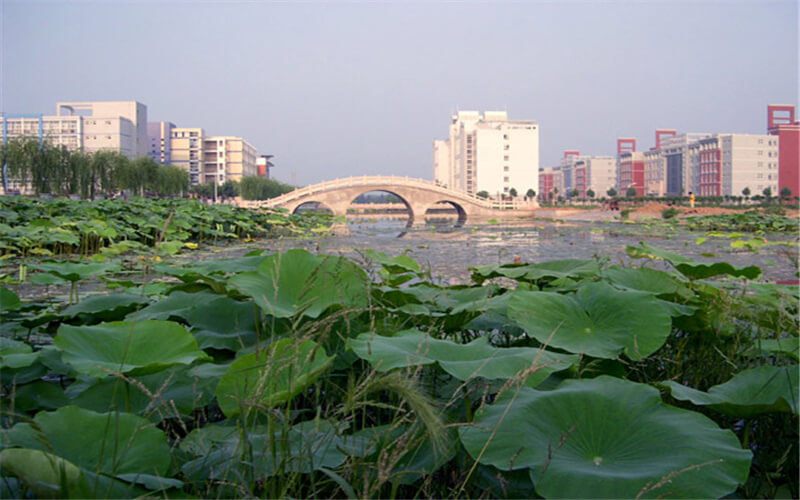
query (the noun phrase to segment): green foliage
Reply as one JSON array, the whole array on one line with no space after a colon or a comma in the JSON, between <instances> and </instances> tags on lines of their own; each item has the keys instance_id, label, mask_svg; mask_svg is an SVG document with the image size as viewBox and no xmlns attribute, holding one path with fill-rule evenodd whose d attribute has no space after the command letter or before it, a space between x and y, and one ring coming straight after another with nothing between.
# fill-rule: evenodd
<instances>
[{"instance_id":1,"label":"green foliage","mask_svg":"<svg viewBox=\"0 0 800 500\"><path fill-rule=\"evenodd\" d=\"M617 193L616 189L612 187L613 188L609 188L606 193L610 198L612 198L616 197L618 193Z\"/></svg>"},{"instance_id":2,"label":"green foliage","mask_svg":"<svg viewBox=\"0 0 800 500\"><path fill-rule=\"evenodd\" d=\"M532 199L536 197L536 191L531 188L529 188L526 192L526 196L528 199Z\"/></svg>"},{"instance_id":3,"label":"green foliage","mask_svg":"<svg viewBox=\"0 0 800 500\"><path fill-rule=\"evenodd\" d=\"M510 197L514 198L518 196L518 193L516 189L512 187L509 191L509 193L508 193Z\"/></svg>"},{"instance_id":4,"label":"green foliage","mask_svg":"<svg viewBox=\"0 0 800 500\"><path fill-rule=\"evenodd\" d=\"M38 138L27 136L10 139L3 150L8 167L9 180L18 180L24 185L29 185L35 194L77 195L85 199L93 199L100 194L111 196L123 189L142 196L145 191L162 196L180 195L188 190L189 174L177 167L157 165L151 158L143 157L130 160L119 152L102 150L89 154L78 151L71 151L62 146L56 146L46 140L39 144Z\"/></svg>"},{"instance_id":5,"label":"green foliage","mask_svg":"<svg viewBox=\"0 0 800 500\"><path fill-rule=\"evenodd\" d=\"M264 200L276 197L282 194L287 193L295 189L293 186L281 183L275 180L252 176L254 177L243 177L240 184L240 190L242 198L246 200Z\"/></svg>"},{"instance_id":6,"label":"green foliage","mask_svg":"<svg viewBox=\"0 0 800 500\"><path fill-rule=\"evenodd\" d=\"M480 198L487 199L489 198L489 195L488 191L482 190L476 193L476 196Z\"/></svg>"},{"instance_id":7,"label":"green foliage","mask_svg":"<svg viewBox=\"0 0 800 500\"><path fill-rule=\"evenodd\" d=\"M663 210L662 211L662 218L666 219L670 219L673 218L681 213L681 212L678 208L672 207L670 207Z\"/></svg>"},{"instance_id":8,"label":"green foliage","mask_svg":"<svg viewBox=\"0 0 800 500\"><path fill-rule=\"evenodd\" d=\"M586 190L586 196L591 199L595 197L596 194L595 191L590 188Z\"/></svg>"},{"instance_id":9,"label":"green foliage","mask_svg":"<svg viewBox=\"0 0 800 500\"><path fill-rule=\"evenodd\" d=\"M24 294L0 287L0 405L3 421L0 459L7 496L116 497L470 498L483 496L606 497L771 497L798 494L797 377L798 287L750 283L761 274L756 266L737 267L723 261L704 263L645 245L627 249L634 263L612 265L594 258L531 263L504 263L472 269L472 284L444 285L407 256L364 251L363 266L341 256L314 255L304 250L154 265L150 259L120 259L123 267L94 268L43 263L32 271L60 282L92 282L93 293L74 306L43 285L25 284ZM151 222L166 243L196 227L166 228L162 219ZM167 205L176 212L208 217L201 203ZM221 234L236 226L201 218L187 220ZM24 203L5 221L33 223ZM162 207L155 202L126 217L147 220L145 208ZM239 212L227 206L226 220L237 220ZM115 239L130 229L114 223Z\"/></svg>"}]
</instances>

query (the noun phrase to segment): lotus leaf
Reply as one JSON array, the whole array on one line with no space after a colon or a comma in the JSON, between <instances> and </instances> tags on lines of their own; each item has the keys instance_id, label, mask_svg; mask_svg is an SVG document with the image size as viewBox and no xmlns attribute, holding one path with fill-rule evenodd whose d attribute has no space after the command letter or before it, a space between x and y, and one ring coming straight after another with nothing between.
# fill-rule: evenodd
<instances>
[{"instance_id":1,"label":"lotus leaf","mask_svg":"<svg viewBox=\"0 0 800 500\"><path fill-rule=\"evenodd\" d=\"M281 473L307 473L324 468L337 468L350 456L362 456L374 449L373 441L363 436L341 435L342 427L326 420L310 420L292 426L285 435L279 432L271 434L262 427L251 428L243 435L237 427L210 426L192 431L181 443L181 450L199 457L183 465L182 472L192 479L203 480L210 477L223 480L233 476L244 461L258 476L269 476Z\"/></svg>"},{"instance_id":2,"label":"lotus leaf","mask_svg":"<svg viewBox=\"0 0 800 500\"><path fill-rule=\"evenodd\" d=\"M72 282L81 280L104 273L119 271L121 265L114 263L88 263L66 262L45 262L38 264L30 264L30 268L54 275L64 280Z\"/></svg>"},{"instance_id":3,"label":"lotus leaf","mask_svg":"<svg viewBox=\"0 0 800 500\"><path fill-rule=\"evenodd\" d=\"M62 358L80 372L99 377L105 376L109 371L140 375L155 372L176 364L190 364L199 360L211 360L209 356L198 349L195 338L180 325L172 322L155 320L136 322L113 322L90 326L77 327L68 325L61 325L54 340L54 345L63 351Z\"/></svg>"},{"instance_id":4,"label":"lotus leaf","mask_svg":"<svg viewBox=\"0 0 800 500\"><path fill-rule=\"evenodd\" d=\"M32 349L28 344L3 337L0 337L0 368L9 369L25 368L33 364L39 357L39 352L33 352Z\"/></svg>"},{"instance_id":5,"label":"lotus leaf","mask_svg":"<svg viewBox=\"0 0 800 500\"><path fill-rule=\"evenodd\" d=\"M244 272L230 278L228 282L244 294L252 297L265 313L280 318L286 318L301 314L315 319L331 306L338 305L345 308L361 308L367 304L367 277L364 271L348 259L341 257L323 256L317 257L304 250L296 249L266 257L259 265L257 272Z\"/></svg>"},{"instance_id":6,"label":"lotus leaf","mask_svg":"<svg viewBox=\"0 0 800 500\"><path fill-rule=\"evenodd\" d=\"M683 283L664 271L646 268L629 268L614 266L602 271L600 275L619 288L646 292L661 296L669 296L677 294L687 298L693 296Z\"/></svg>"},{"instance_id":7,"label":"lotus leaf","mask_svg":"<svg viewBox=\"0 0 800 500\"><path fill-rule=\"evenodd\" d=\"M143 304L148 303L147 299L139 295L120 293L113 294L93 295L85 298L79 303L68 307L61 312L62 316L72 317L81 314L91 315L103 321L111 321L124 318L125 315Z\"/></svg>"},{"instance_id":8,"label":"lotus leaf","mask_svg":"<svg viewBox=\"0 0 800 500\"><path fill-rule=\"evenodd\" d=\"M72 406L65 406L53 412L40 412L33 418L33 424L18 423L6 433L7 446L42 450L62 458L87 471L104 473L110 475L143 473L164 476L169 468L170 454L165 435L146 420L128 413L98 413Z\"/></svg>"},{"instance_id":9,"label":"lotus leaf","mask_svg":"<svg viewBox=\"0 0 800 500\"><path fill-rule=\"evenodd\" d=\"M79 468L67 460L40 450L15 448L0 450L0 470L5 478L9 475L20 478L33 493L39 498L66 498L69 491L75 487L81 478L81 472Z\"/></svg>"},{"instance_id":10,"label":"lotus leaf","mask_svg":"<svg viewBox=\"0 0 800 500\"><path fill-rule=\"evenodd\" d=\"M640 247L626 246L626 253L633 258L640 258L661 259L667 261L686 277L692 279L705 279L721 275L725 275L750 279L757 279L761 274L761 269L756 266L737 267L725 262L719 262L711 264L698 263L691 259L677 254L653 248L640 241Z\"/></svg>"},{"instance_id":11,"label":"lotus leaf","mask_svg":"<svg viewBox=\"0 0 800 500\"><path fill-rule=\"evenodd\" d=\"M605 282L584 285L573 295L563 295L558 293L517 291L509 298L507 315L530 335L541 343L573 352L603 358L615 358L622 352L632 360L639 360L651 354L662 346L670 332L671 320L669 313L657 299L651 295L638 292L616 290Z\"/></svg>"},{"instance_id":12,"label":"lotus leaf","mask_svg":"<svg viewBox=\"0 0 800 500\"><path fill-rule=\"evenodd\" d=\"M712 387L706 392L696 390L671 381L662 382L670 390L673 397L679 400L689 401L696 405L709 407L732 416L742 417L771 412L783 412L798 413L798 365L780 366L762 366L740 372L727 382Z\"/></svg>"},{"instance_id":13,"label":"lotus leaf","mask_svg":"<svg viewBox=\"0 0 800 500\"><path fill-rule=\"evenodd\" d=\"M257 405L271 406L288 401L314 382L333 362L334 356L327 356L323 348L311 340L300 341L288 338L278 341L259 351L245 355L235 360L220 379L216 389L216 397L221 410L229 417L239 414L241 409Z\"/></svg>"},{"instance_id":14,"label":"lotus leaf","mask_svg":"<svg viewBox=\"0 0 800 500\"><path fill-rule=\"evenodd\" d=\"M221 296L207 290L203 290L195 293L189 293L182 291L175 291L158 301L149 305L138 311L129 314L126 319L139 321L152 319L161 320L178 319L185 320L192 310L198 307L203 307L204 304Z\"/></svg>"},{"instance_id":15,"label":"lotus leaf","mask_svg":"<svg viewBox=\"0 0 800 500\"><path fill-rule=\"evenodd\" d=\"M496 277L505 277L521 281L536 282L540 280L552 280L566 278L582 278L596 275L601 270L597 260L587 259L565 259L563 260L555 260L532 264L513 264L493 265L471 268L473 281L480 283L488 279Z\"/></svg>"},{"instance_id":16,"label":"lotus leaf","mask_svg":"<svg viewBox=\"0 0 800 500\"><path fill-rule=\"evenodd\" d=\"M4 287L0 287L0 313L8 311L13 311L19 309L21 306L21 302L18 296L13 292Z\"/></svg>"},{"instance_id":17,"label":"lotus leaf","mask_svg":"<svg viewBox=\"0 0 800 500\"><path fill-rule=\"evenodd\" d=\"M758 344L762 352L777 354L784 354L790 357L796 361L798 360L798 352L800 349L800 345L798 342L798 337L786 337L788 338L776 339L770 339L760 340Z\"/></svg>"},{"instance_id":18,"label":"lotus leaf","mask_svg":"<svg viewBox=\"0 0 800 500\"><path fill-rule=\"evenodd\" d=\"M494 403L479 410L472 425L460 428L461 441L468 453L482 463L506 470L528 468L537 492L545 497L562 498L663 498L720 498L732 492L747 478L752 454L742 448L732 431L719 429L713 421L698 413L680 409L663 404L656 388L607 376L585 380L568 380L552 391L539 391L523 386L518 393L506 391Z\"/></svg>"},{"instance_id":19,"label":"lotus leaf","mask_svg":"<svg viewBox=\"0 0 800 500\"><path fill-rule=\"evenodd\" d=\"M211 403L219 376L204 376L196 371L196 367L176 366L154 373L134 377L136 381L126 388L124 380L114 377L106 377L99 379L83 376L66 388L66 394L74 405L95 411L102 411L112 408L122 409L129 413L138 414L157 422L169 417L175 417L191 415L193 409Z\"/></svg>"},{"instance_id":20,"label":"lotus leaf","mask_svg":"<svg viewBox=\"0 0 800 500\"><path fill-rule=\"evenodd\" d=\"M377 370L385 372L397 368L438 363L446 372L460 380L468 380L475 377L482 377L488 379L506 379L525 374L526 383L531 386L535 386L555 371L568 368L577 361L577 356L558 354L539 349L522 347L504 348L491 347L486 336L479 337L468 344L459 344L449 341L435 339L417 330L406 330L389 337L366 333L349 340L349 344L358 356L369 361Z\"/></svg>"}]
</instances>

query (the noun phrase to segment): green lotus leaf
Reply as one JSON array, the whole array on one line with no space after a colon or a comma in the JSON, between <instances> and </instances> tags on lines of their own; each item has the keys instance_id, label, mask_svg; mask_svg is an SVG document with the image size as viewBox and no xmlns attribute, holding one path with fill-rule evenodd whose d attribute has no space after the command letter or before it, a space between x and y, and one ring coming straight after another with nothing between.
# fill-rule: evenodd
<instances>
[{"instance_id":1,"label":"green lotus leaf","mask_svg":"<svg viewBox=\"0 0 800 500\"><path fill-rule=\"evenodd\" d=\"M124 318L124 316L142 305L147 303L148 299L139 295L120 293L108 294L94 295L83 298L80 303L69 306L60 313L64 316L72 317L82 314L91 315L103 321L111 321Z\"/></svg>"},{"instance_id":2,"label":"green lotus leaf","mask_svg":"<svg viewBox=\"0 0 800 500\"><path fill-rule=\"evenodd\" d=\"M315 256L304 250L296 249L266 257L259 265L257 272L244 272L230 278L229 283L244 294L252 297L265 313L280 318L286 318L301 314L315 319L331 306L338 305L345 308L361 308L367 304L367 277L364 271L346 258L329 256Z\"/></svg>"},{"instance_id":3,"label":"green lotus leaf","mask_svg":"<svg viewBox=\"0 0 800 500\"><path fill-rule=\"evenodd\" d=\"M35 380L35 381L16 386L14 389L14 409L18 412L31 412L46 409L53 410L69 404L69 400L62 389L59 384L42 380Z\"/></svg>"},{"instance_id":4,"label":"green lotus leaf","mask_svg":"<svg viewBox=\"0 0 800 500\"><path fill-rule=\"evenodd\" d=\"M94 276L110 272L115 272L121 269L119 264L115 263L90 263L68 262L45 262L38 264L29 264L30 268L54 275L64 280L73 282L85 279Z\"/></svg>"},{"instance_id":5,"label":"green lotus leaf","mask_svg":"<svg viewBox=\"0 0 800 500\"><path fill-rule=\"evenodd\" d=\"M62 359L73 366L77 371L98 377L106 376L109 371L138 375L155 372L170 366L180 364L187 365L199 360L211 361L209 356L198 349L196 341L192 335L177 323L155 320L136 322L113 322L90 326L78 327L62 324L54 341L54 345L62 350Z\"/></svg>"},{"instance_id":6,"label":"green lotus leaf","mask_svg":"<svg viewBox=\"0 0 800 500\"><path fill-rule=\"evenodd\" d=\"M783 354L788 356L797 361L798 359L798 353L800 350L800 346L798 337L786 337L788 338L774 339L763 339L758 341L758 346L762 352L774 354Z\"/></svg>"},{"instance_id":7,"label":"green lotus leaf","mask_svg":"<svg viewBox=\"0 0 800 500\"><path fill-rule=\"evenodd\" d=\"M180 444L182 451L197 457L184 465L181 470L188 478L201 481L210 478L225 480L235 477L243 462L260 476L269 476L281 473L309 473L315 470L339 467L349 456L362 456L374 450L374 443L364 436L342 435L343 426L324 420L312 420L295 424L285 434L280 430L271 434L263 427L249 428L244 442L241 438L242 434L236 427L211 425L192 431Z\"/></svg>"},{"instance_id":8,"label":"green lotus leaf","mask_svg":"<svg viewBox=\"0 0 800 500\"><path fill-rule=\"evenodd\" d=\"M171 266L164 264L158 264L153 267L155 271L175 277L185 282L192 282L200 280L202 278L215 278L227 274L249 271L255 270L260 262L264 260L264 257L261 254L229 259L215 259L187 265L181 267Z\"/></svg>"},{"instance_id":9,"label":"green lotus leaf","mask_svg":"<svg viewBox=\"0 0 800 500\"><path fill-rule=\"evenodd\" d=\"M65 498L71 489L75 487L82 477L80 469L72 463L64 459L40 450L16 448L10 448L0 451L0 470L4 477L13 476L21 479L32 492L39 498Z\"/></svg>"},{"instance_id":10,"label":"green lotus leaf","mask_svg":"<svg viewBox=\"0 0 800 500\"><path fill-rule=\"evenodd\" d=\"M40 356L40 352L33 352L31 347L26 343L9 339L5 337L0 337L0 368L11 369L25 368L33 364Z\"/></svg>"},{"instance_id":11,"label":"green lotus leaf","mask_svg":"<svg viewBox=\"0 0 800 500\"><path fill-rule=\"evenodd\" d=\"M671 315L655 297L640 292L620 291L603 282L584 285L573 296L549 292L515 292L508 301L508 316L531 336L542 343L576 353L582 353L601 358L616 358L621 352L633 360L639 360L653 353L662 346L671 330Z\"/></svg>"},{"instance_id":12,"label":"green lotus leaf","mask_svg":"<svg viewBox=\"0 0 800 500\"><path fill-rule=\"evenodd\" d=\"M552 353L541 349L521 347L499 348L491 347L487 336L480 337L467 344L459 344L449 341L435 339L417 330L407 330L396 333L393 337L386 337L368 333L361 334L347 342L359 357L368 361L378 370L384 372L394 369L436 363L446 372L460 380L468 380L475 377L482 377L488 379L506 379L530 372L526 377L526 383L534 387L553 372L565 369L577 362L577 356Z\"/></svg>"},{"instance_id":13,"label":"green lotus leaf","mask_svg":"<svg viewBox=\"0 0 800 500\"><path fill-rule=\"evenodd\" d=\"M157 422L170 417L190 416L193 409L211 403L219 376L204 376L195 369L200 367L178 365L154 373L135 376L136 382L126 387L127 382L117 377L106 377L99 379L88 377L80 378L66 388L65 393L70 398L71 404L94 411L105 411L110 408L124 409L127 413L138 414Z\"/></svg>"},{"instance_id":14,"label":"green lotus leaf","mask_svg":"<svg viewBox=\"0 0 800 500\"><path fill-rule=\"evenodd\" d=\"M668 406L661 402L658 390L648 386L607 376L592 379L566 381L552 391L539 391L523 386L518 393L507 391L492 404L476 412L473 424L460 429L461 441L468 453L482 463L507 471L528 468L538 494L551 498L664 498L720 498L732 492L747 479L751 460L751 452L742 448L732 431L719 429L714 422L701 414Z\"/></svg>"},{"instance_id":15,"label":"green lotus leaf","mask_svg":"<svg viewBox=\"0 0 800 500\"><path fill-rule=\"evenodd\" d=\"M197 307L201 307L206 303L221 296L207 290L203 290L195 293L189 293L181 291L175 291L158 301L128 315L126 319L130 321L140 321L153 319L158 320L180 319L185 320L188 314Z\"/></svg>"},{"instance_id":16,"label":"green lotus leaf","mask_svg":"<svg viewBox=\"0 0 800 500\"><path fill-rule=\"evenodd\" d=\"M19 422L5 434L7 447L19 447L45 451L68 461L85 470L104 473L113 476L130 473L151 474L161 476L166 475L170 462L170 452L165 435L146 420L128 413L98 413L73 406L66 406L52 412L40 412L33 418L33 424Z\"/></svg>"},{"instance_id":17,"label":"green lotus leaf","mask_svg":"<svg viewBox=\"0 0 800 500\"><path fill-rule=\"evenodd\" d=\"M675 399L691 402L696 405L710 407L715 410L732 416L743 417L772 412L786 412L798 414L798 364L788 366L763 366L743 371L737 374L727 382L712 387L706 392L696 390L671 381L662 382L662 385L668 388Z\"/></svg>"},{"instance_id":18,"label":"green lotus leaf","mask_svg":"<svg viewBox=\"0 0 800 500\"><path fill-rule=\"evenodd\" d=\"M653 248L640 241L640 247L627 246L626 251L629 256L633 258L645 258L665 260L671 264L682 274L688 278L693 279L707 279L716 276L725 275L750 279L756 279L761 276L761 269L756 266L737 267L725 262L719 262L711 264L698 263L691 259L677 254Z\"/></svg>"},{"instance_id":19,"label":"green lotus leaf","mask_svg":"<svg viewBox=\"0 0 800 500\"><path fill-rule=\"evenodd\" d=\"M300 341L288 338L278 341L259 351L245 355L235 360L220 379L216 389L216 397L221 410L229 417L239 414L242 408L247 408L255 405L270 406L283 403L291 399L311 384L332 364L335 357L326 355L323 347L310 340Z\"/></svg>"},{"instance_id":20,"label":"green lotus leaf","mask_svg":"<svg viewBox=\"0 0 800 500\"><path fill-rule=\"evenodd\" d=\"M505 277L521 281L533 282L545 279L552 280L567 278L579 279L595 275L601 270L597 261L592 259L563 259L531 264L514 264L490 265L471 268L473 281L480 283L488 279L496 277Z\"/></svg>"},{"instance_id":21,"label":"green lotus leaf","mask_svg":"<svg viewBox=\"0 0 800 500\"><path fill-rule=\"evenodd\" d=\"M647 268L629 268L613 266L602 271L599 275L606 279L619 288L646 292L661 296L668 295L679 294L685 297L690 297L691 293L683 284L671 275L663 271Z\"/></svg>"},{"instance_id":22,"label":"green lotus leaf","mask_svg":"<svg viewBox=\"0 0 800 500\"><path fill-rule=\"evenodd\" d=\"M13 292L4 287L0 287L0 313L8 311L13 311L19 309L21 306L21 302L18 296Z\"/></svg>"}]
</instances>

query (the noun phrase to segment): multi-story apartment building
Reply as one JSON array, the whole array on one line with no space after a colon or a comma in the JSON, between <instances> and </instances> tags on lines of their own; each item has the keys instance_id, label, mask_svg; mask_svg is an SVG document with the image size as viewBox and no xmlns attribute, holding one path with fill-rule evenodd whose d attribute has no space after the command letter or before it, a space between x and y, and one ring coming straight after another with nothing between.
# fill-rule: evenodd
<instances>
[{"instance_id":1,"label":"multi-story apartment building","mask_svg":"<svg viewBox=\"0 0 800 500\"><path fill-rule=\"evenodd\" d=\"M203 153L203 142L205 134L203 128L185 128L177 127L172 129L170 142L171 158L171 164L182 168L189 173L190 183L194 185L204 182Z\"/></svg>"},{"instance_id":2,"label":"multi-story apartment building","mask_svg":"<svg viewBox=\"0 0 800 500\"><path fill-rule=\"evenodd\" d=\"M223 136L204 137L203 144L203 182L211 182L215 180L220 184L228 180L241 181L242 177L257 175L256 160L256 149L241 137Z\"/></svg>"},{"instance_id":3,"label":"multi-story apartment building","mask_svg":"<svg viewBox=\"0 0 800 500\"><path fill-rule=\"evenodd\" d=\"M665 138L660 143L660 153L662 157L660 164L664 170L659 175L664 181L663 196L686 196L691 192L697 193L697 189L696 174L693 175L692 158L689 154L689 145L712 135L708 133L686 133Z\"/></svg>"},{"instance_id":4,"label":"multi-story apartment building","mask_svg":"<svg viewBox=\"0 0 800 500\"><path fill-rule=\"evenodd\" d=\"M185 169L189 173L191 185L202 183L216 182L220 184L228 180L240 180L245 176L253 176L257 175L256 160L256 149L241 137L225 136L206 136L203 128L173 128L171 135L171 164Z\"/></svg>"},{"instance_id":5,"label":"multi-story apartment building","mask_svg":"<svg viewBox=\"0 0 800 500\"><path fill-rule=\"evenodd\" d=\"M497 197L508 194L513 187L519 193L524 193L529 189L538 190L539 140L538 124L531 120L509 120L505 111L487 111L483 115L475 111L461 111L451 118L448 140L434 140L433 149L434 181L447 187L473 194L483 191Z\"/></svg>"},{"instance_id":6,"label":"multi-story apartment building","mask_svg":"<svg viewBox=\"0 0 800 500\"><path fill-rule=\"evenodd\" d=\"M619 195L626 195L628 189L632 187L636 192L635 196L644 196L644 153L635 151L626 151L618 155L617 166L618 173L617 190Z\"/></svg>"},{"instance_id":7,"label":"multi-story apartment building","mask_svg":"<svg viewBox=\"0 0 800 500\"><path fill-rule=\"evenodd\" d=\"M795 121L795 107L791 105L769 105L767 129L769 134L778 138L779 142L778 160L779 171L778 190L788 188L794 197L800 195L800 121Z\"/></svg>"},{"instance_id":8,"label":"multi-story apartment building","mask_svg":"<svg viewBox=\"0 0 800 500\"><path fill-rule=\"evenodd\" d=\"M739 196L746 187L754 194L760 194L768 187L773 195L778 195L778 180L779 176L778 163L779 138L767 135L730 134L716 134L689 144L688 153L692 176L689 190L700 196Z\"/></svg>"},{"instance_id":9,"label":"multi-story apartment building","mask_svg":"<svg viewBox=\"0 0 800 500\"><path fill-rule=\"evenodd\" d=\"M581 193L581 197L585 197L586 191L590 189L595 193L596 197L604 197L609 189L616 186L616 159L610 156L589 156L580 161L576 166L576 172L582 162L586 172L585 177L585 188L581 191L580 187L575 186Z\"/></svg>"},{"instance_id":10,"label":"multi-story apartment building","mask_svg":"<svg viewBox=\"0 0 800 500\"><path fill-rule=\"evenodd\" d=\"M171 165L171 146L172 130L176 128L174 123L163 121L161 122L147 122L148 143L147 156L156 162L163 165Z\"/></svg>"},{"instance_id":11,"label":"multi-story apartment building","mask_svg":"<svg viewBox=\"0 0 800 500\"><path fill-rule=\"evenodd\" d=\"M147 109L145 105L134 101L114 101L112 102L58 102L56 115L12 115L2 117L2 127L4 141L17 136L26 135L38 136L44 140L48 140L55 145L62 145L71 150L77 150L89 153L101 150L117 151L132 159L145 154L147 139Z\"/></svg>"},{"instance_id":12,"label":"multi-story apartment building","mask_svg":"<svg viewBox=\"0 0 800 500\"><path fill-rule=\"evenodd\" d=\"M543 167L539 169L538 180L539 190L537 196L540 200L547 201L557 199L558 196L562 196L564 192L563 174L560 167Z\"/></svg>"}]
</instances>

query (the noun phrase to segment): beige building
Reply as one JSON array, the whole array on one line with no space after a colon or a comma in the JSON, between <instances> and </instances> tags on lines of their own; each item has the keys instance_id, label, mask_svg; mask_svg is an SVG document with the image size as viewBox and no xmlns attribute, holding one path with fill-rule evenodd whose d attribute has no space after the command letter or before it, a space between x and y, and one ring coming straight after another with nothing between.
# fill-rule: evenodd
<instances>
[{"instance_id":1,"label":"beige building","mask_svg":"<svg viewBox=\"0 0 800 500\"><path fill-rule=\"evenodd\" d=\"M228 180L241 181L242 177L257 175L256 162L257 158L255 148L246 141L240 137L221 136L206 137L203 141L203 182L212 182L215 178L220 184Z\"/></svg>"},{"instance_id":2,"label":"beige building","mask_svg":"<svg viewBox=\"0 0 800 500\"><path fill-rule=\"evenodd\" d=\"M62 145L71 150L77 150L89 153L101 150L117 151L130 158L146 155L147 146L147 109L145 105L134 101L115 101L111 102L58 102L56 115L40 116L2 117L2 126L5 138L11 138L23 135L39 136L55 145Z\"/></svg>"},{"instance_id":3,"label":"beige building","mask_svg":"<svg viewBox=\"0 0 800 500\"><path fill-rule=\"evenodd\" d=\"M256 149L241 137L225 136L206 136L203 128L173 128L172 132L171 147L171 164L185 169L189 173L191 185L216 181L219 185L228 180L240 180L245 176L253 176L257 175L256 162Z\"/></svg>"},{"instance_id":4,"label":"beige building","mask_svg":"<svg viewBox=\"0 0 800 500\"><path fill-rule=\"evenodd\" d=\"M778 196L778 157L779 141L778 137L770 135L736 134L716 134L688 145L688 153L691 172L690 190L699 196L740 196L745 188L749 189L752 195L761 195L765 189L769 188L773 196Z\"/></svg>"},{"instance_id":5,"label":"beige building","mask_svg":"<svg viewBox=\"0 0 800 500\"><path fill-rule=\"evenodd\" d=\"M433 149L433 167L434 181L449 188L473 194L484 191L497 198L508 193L513 188L522 196L529 188L538 191L539 139L538 125L532 120L509 120L505 111L487 111L482 115L476 111L461 111L451 118L448 140L434 140Z\"/></svg>"},{"instance_id":6,"label":"beige building","mask_svg":"<svg viewBox=\"0 0 800 500\"><path fill-rule=\"evenodd\" d=\"M586 166L586 175L587 179L586 186L586 190L590 189L595 192L596 198L605 197L608 190L616 185L616 176L617 170L616 159L610 156L592 156L587 157L583 160Z\"/></svg>"}]
</instances>

